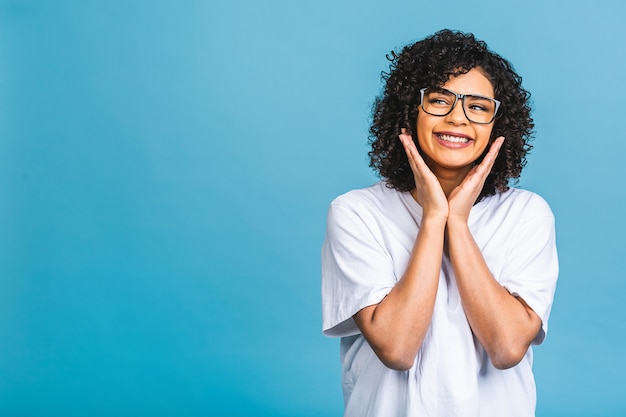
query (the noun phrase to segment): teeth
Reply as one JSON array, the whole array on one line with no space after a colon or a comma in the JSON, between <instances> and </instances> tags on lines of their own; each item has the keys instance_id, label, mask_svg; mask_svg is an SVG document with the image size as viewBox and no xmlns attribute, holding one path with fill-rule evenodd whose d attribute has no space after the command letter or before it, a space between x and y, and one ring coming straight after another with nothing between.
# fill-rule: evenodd
<instances>
[{"instance_id":1,"label":"teeth","mask_svg":"<svg viewBox=\"0 0 626 417\"><path fill-rule=\"evenodd\" d=\"M443 140L450 142L457 143L466 143L469 141L468 139L463 137L459 137L447 135L439 135L439 137Z\"/></svg>"}]
</instances>

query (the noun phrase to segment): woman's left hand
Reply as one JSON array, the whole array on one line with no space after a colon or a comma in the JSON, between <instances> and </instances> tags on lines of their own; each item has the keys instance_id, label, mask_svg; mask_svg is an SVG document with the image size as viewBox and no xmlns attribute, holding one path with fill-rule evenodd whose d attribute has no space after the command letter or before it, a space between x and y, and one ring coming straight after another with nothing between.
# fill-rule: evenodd
<instances>
[{"instance_id":1,"label":"woman's left hand","mask_svg":"<svg viewBox=\"0 0 626 417\"><path fill-rule=\"evenodd\" d=\"M480 164L472 168L468 173L460 185L453 190L448 197L449 207L448 223L458 220L467 223L470 211L479 195L483 187L485 181L494 164L499 151L504 141L504 137L500 136L492 144L489 151Z\"/></svg>"}]
</instances>

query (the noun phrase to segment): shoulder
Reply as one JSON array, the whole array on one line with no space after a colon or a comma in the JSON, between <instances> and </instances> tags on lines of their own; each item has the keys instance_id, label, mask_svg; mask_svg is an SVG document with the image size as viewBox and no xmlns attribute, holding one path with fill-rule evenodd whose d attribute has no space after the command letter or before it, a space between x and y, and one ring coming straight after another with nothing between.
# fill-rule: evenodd
<instances>
[{"instance_id":1,"label":"shoulder","mask_svg":"<svg viewBox=\"0 0 626 417\"><path fill-rule=\"evenodd\" d=\"M383 209L393 204L393 202L399 200L401 193L394 189L389 187L385 182L382 181L365 188L352 190L335 198L331 203L331 208L336 207L340 207L356 211L374 211Z\"/></svg>"},{"instance_id":2,"label":"shoulder","mask_svg":"<svg viewBox=\"0 0 626 417\"><path fill-rule=\"evenodd\" d=\"M374 233L378 230L382 233L395 225L408 223L411 217L410 210L407 206L407 199L405 194L387 186L385 182L381 181L369 187L353 190L341 195L333 200L328 211L327 223L330 229L335 225L355 230L359 228L365 228Z\"/></svg>"},{"instance_id":3,"label":"shoulder","mask_svg":"<svg viewBox=\"0 0 626 417\"><path fill-rule=\"evenodd\" d=\"M514 230L523 229L529 225L538 223L547 224L554 224L554 216L548 203L539 195L533 192L527 190L516 188L512 188L504 192L499 192L480 201L472 210L471 218L475 228L476 227L491 229L498 233L504 230Z\"/></svg>"},{"instance_id":4,"label":"shoulder","mask_svg":"<svg viewBox=\"0 0 626 417\"><path fill-rule=\"evenodd\" d=\"M517 188L512 188L502 193L497 193L493 196L487 197L484 201L487 209L500 211L504 210L511 213L516 212L520 214L524 214L524 217L528 216L532 217L541 216L553 217L552 211L546 200L538 194L528 190Z\"/></svg>"}]
</instances>

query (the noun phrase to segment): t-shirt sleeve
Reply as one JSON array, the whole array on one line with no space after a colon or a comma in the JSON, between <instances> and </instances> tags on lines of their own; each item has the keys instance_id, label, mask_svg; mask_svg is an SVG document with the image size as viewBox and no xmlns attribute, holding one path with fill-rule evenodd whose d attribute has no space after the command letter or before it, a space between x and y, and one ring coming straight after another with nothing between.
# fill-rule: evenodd
<instances>
[{"instance_id":1,"label":"t-shirt sleeve","mask_svg":"<svg viewBox=\"0 0 626 417\"><path fill-rule=\"evenodd\" d=\"M322 249L322 301L323 331L325 335L333 337L342 337L356 334L360 332L354 321L352 316L363 308L380 302L396 283L391 257L382 245L381 237L376 228L375 215L358 206L333 203L328 212L326 237Z\"/></svg>"},{"instance_id":2,"label":"t-shirt sleeve","mask_svg":"<svg viewBox=\"0 0 626 417\"><path fill-rule=\"evenodd\" d=\"M506 264L503 270L499 281L512 295L521 297L528 306L541 318L542 324L541 329L532 343L536 345L542 343L547 333L548 327L548 321L555 291L559 268L556 246L554 217L547 203L537 195L525 210L531 215L525 217L519 225L517 232L512 238Z\"/></svg>"}]
</instances>

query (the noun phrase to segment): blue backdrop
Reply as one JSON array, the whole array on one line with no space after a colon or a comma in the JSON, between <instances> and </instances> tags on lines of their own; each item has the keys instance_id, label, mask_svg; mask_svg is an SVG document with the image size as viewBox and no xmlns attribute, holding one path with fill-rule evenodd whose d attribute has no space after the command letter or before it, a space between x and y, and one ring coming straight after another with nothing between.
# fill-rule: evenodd
<instances>
[{"instance_id":1,"label":"blue backdrop","mask_svg":"<svg viewBox=\"0 0 626 417\"><path fill-rule=\"evenodd\" d=\"M561 273L547 343L535 349L539 416L622 416L626 411L625 319L624 192L626 139L624 126L624 3L619 0L571 3L529 0L521 1L445 2L348 0L344 1L0 0L0 414L8 416L338 416L343 411L337 341L321 336L319 258L328 203L339 194L377 181L367 166L367 133L371 104L381 88L380 72L387 68L386 53L445 27L473 32L514 64L534 98L537 135L521 185L545 196L556 214Z\"/></svg>"}]
</instances>

